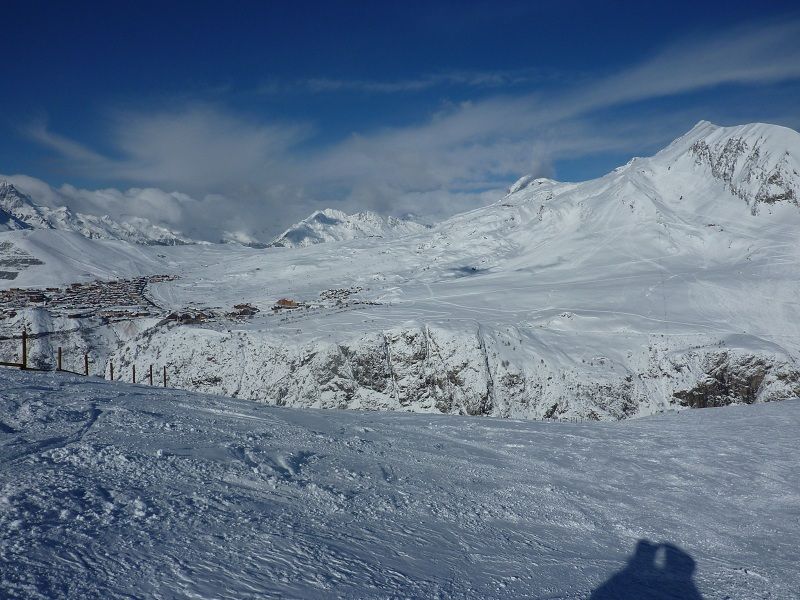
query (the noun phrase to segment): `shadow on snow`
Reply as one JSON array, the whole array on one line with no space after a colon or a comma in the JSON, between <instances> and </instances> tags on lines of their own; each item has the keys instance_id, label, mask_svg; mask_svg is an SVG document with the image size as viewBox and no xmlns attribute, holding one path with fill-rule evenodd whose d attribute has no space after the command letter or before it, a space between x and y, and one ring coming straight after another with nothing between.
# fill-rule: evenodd
<instances>
[{"instance_id":1,"label":"shadow on snow","mask_svg":"<svg viewBox=\"0 0 800 600\"><path fill-rule=\"evenodd\" d=\"M592 593L590 600L703 600L692 579L695 568L695 562L689 554L672 544L655 544L647 540L639 540L634 553L624 568L615 574Z\"/></svg>"}]
</instances>

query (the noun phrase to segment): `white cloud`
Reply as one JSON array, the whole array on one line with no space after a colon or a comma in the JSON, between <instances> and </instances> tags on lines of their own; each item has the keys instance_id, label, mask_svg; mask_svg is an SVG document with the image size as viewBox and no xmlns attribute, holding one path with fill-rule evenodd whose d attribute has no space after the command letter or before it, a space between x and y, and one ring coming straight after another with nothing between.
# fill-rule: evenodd
<instances>
[{"instance_id":1,"label":"white cloud","mask_svg":"<svg viewBox=\"0 0 800 600\"><path fill-rule=\"evenodd\" d=\"M389 94L418 92L448 86L455 86L465 88L505 88L549 80L560 75L540 69L519 69L506 71L455 71L435 73L414 78L374 80L362 79L337 79L324 77L303 79L292 81L270 81L259 86L257 93L267 95L294 93L324 93L355 92L369 94Z\"/></svg>"},{"instance_id":2,"label":"white cloud","mask_svg":"<svg viewBox=\"0 0 800 600\"><path fill-rule=\"evenodd\" d=\"M114 133L118 148L127 158L116 165L116 177L168 183L192 182L197 186L211 186L264 179L280 173L288 150L308 136L309 128L301 125L287 124L261 124L208 107L194 108L183 111L167 112L148 115L128 113L117 116Z\"/></svg>"},{"instance_id":3,"label":"white cloud","mask_svg":"<svg viewBox=\"0 0 800 600\"><path fill-rule=\"evenodd\" d=\"M284 172L287 153L291 147L309 137L310 127L300 124L264 124L208 106L197 105L153 113L122 112L114 113L109 130L109 138L120 158L104 156L51 131L41 122L35 123L26 131L31 138L55 150L73 171L89 177L188 187L193 190L213 188L225 185L264 181Z\"/></svg>"},{"instance_id":4,"label":"white cloud","mask_svg":"<svg viewBox=\"0 0 800 600\"><path fill-rule=\"evenodd\" d=\"M707 89L724 84L748 84L771 83L800 77L800 21L790 21L737 29L717 34L685 40L669 46L653 57L632 68L625 70L583 90L582 101L574 97L572 105L573 110L593 108Z\"/></svg>"},{"instance_id":5,"label":"white cloud","mask_svg":"<svg viewBox=\"0 0 800 600\"><path fill-rule=\"evenodd\" d=\"M80 165L83 169L92 166L96 168L101 167L108 162L106 158L75 141L50 131L45 120L40 119L33 122L23 131L28 137L46 147L50 148L58 153L72 165Z\"/></svg>"}]
</instances>

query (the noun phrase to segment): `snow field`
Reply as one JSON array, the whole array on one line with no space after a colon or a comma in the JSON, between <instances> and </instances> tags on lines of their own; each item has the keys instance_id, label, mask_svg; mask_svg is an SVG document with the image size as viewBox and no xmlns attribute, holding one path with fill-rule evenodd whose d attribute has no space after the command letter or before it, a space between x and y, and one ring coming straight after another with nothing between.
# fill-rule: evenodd
<instances>
[{"instance_id":1,"label":"snow field","mask_svg":"<svg viewBox=\"0 0 800 600\"><path fill-rule=\"evenodd\" d=\"M0 595L16 598L264 598L584 598L626 565L639 539L673 544L695 560L694 582L704 599L793 598L800 586L794 553L800 539L800 467L796 453L800 401L668 413L626 422L572 424L398 413L285 409L194 393L3 369L0 373ZM653 592L684 589L644 579Z\"/></svg>"}]
</instances>

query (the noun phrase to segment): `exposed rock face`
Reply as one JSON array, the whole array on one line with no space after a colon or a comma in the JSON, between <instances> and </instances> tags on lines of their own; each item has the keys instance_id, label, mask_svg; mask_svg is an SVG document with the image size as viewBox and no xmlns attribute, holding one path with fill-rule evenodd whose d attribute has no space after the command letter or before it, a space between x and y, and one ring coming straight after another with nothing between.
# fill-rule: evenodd
<instances>
[{"instance_id":1,"label":"exposed rock face","mask_svg":"<svg viewBox=\"0 0 800 600\"><path fill-rule=\"evenodd\" d=\"M0 244L0 279L4 279L11 280L16 279L20 271L34 265L40 265L44 263L26 252L9 241L2 241Z\"/></svg>"},{"instance_id":2,"label":"exposed rock face","mask_svg":"<svg viewBox=\"0 0 800 600\"><path fill-rule=\"evenodd\" d=\"M760 205L787 202L797 205L799 196L797 163L799 157L793 157L788 150L781 153L771 152L765 138L757 130L758 125L753 125L746 135L724 138L714 141L713 137L696 141L690 149L698 165L704 165L709 167L713 176L724 183L732 193L746 202L754 215L758 213Z\"/></svg>"},{"instance_id":3,"label":"exposed rock face","mask_svg":"<svg viewBox=\"0 0 800 600\"><path fill-rule=\"evenodd\" d=\"M771 361L766 356L740 355L725 352L706 354L701 361L702 372L698 374L696 382L692 388L676 390L673 395L682 405L694 408L716 407L737 403L751 404L760 400L770 400L796 396L800 396L800 370L788 363Z\"/></svg>"},{"instance_id":4,"label":"exposed rock face","mask_svg":"<svg viewBox=\"0 0 800 600\"><path fill-rule=\"evenodd\" d=\"M670 408L719 406L734 403L750 403L800 396L800 372L788 357L775 353L720 350L714 344L679 354L664 345L623 365L603 361L560 369L544 356L531 355L525 362L505 359L497 334L480 329L457 332L429 327L392 329L341 342L312 342L300 346L244 332L224 333L184 327L168 327L153 330L129 343L113 356L118 373L128 373L131 364L167 364L171 386L251 399L285 406L409 410L420 412L524 418L617 420Z\"/></svg>"},{"instance_id":5,"label":"exposed rock face","mask_svg":"<svg viewBox=\"0 0 800 600\"><path fill-rule=\"evenodd\" d=\"M344 343L313 343L300 346L277 344L273 341L241 334L213 334L196 329L166 328L155 334L134 340L115 357L123 369L135 361L150 360L157 362L167 356L176 358L167 360L175 374L170 380L175 385L291 406L314 406L322 408L395 408L472 415L495 414L491 376L487 368L486 349L478 333L463 335L428 328L392 330L370 334Z\"/></svg>"}]
</instances>

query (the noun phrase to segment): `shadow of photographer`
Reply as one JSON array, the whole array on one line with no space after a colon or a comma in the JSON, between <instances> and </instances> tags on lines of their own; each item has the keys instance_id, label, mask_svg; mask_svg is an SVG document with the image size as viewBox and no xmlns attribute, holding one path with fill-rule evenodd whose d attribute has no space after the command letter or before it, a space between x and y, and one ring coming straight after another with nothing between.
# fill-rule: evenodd
<instances>
[{"instance_id":1,"label":"shadow of photographer","mask_svg":"<svg viewBox=\"0 0 800 600\"><path fill-rule=\"evenodd\" d=\"M703 600L701 596L692 579L695 568L695 562L689 554L672 544L655 544L647 540L639 540L634 553L624 568L595 590L590 596L591 600Z\"/></svg>"}]
</instances>

